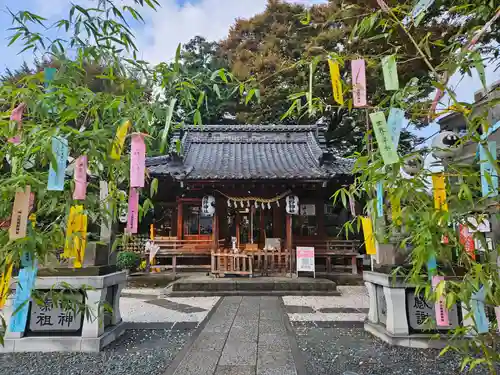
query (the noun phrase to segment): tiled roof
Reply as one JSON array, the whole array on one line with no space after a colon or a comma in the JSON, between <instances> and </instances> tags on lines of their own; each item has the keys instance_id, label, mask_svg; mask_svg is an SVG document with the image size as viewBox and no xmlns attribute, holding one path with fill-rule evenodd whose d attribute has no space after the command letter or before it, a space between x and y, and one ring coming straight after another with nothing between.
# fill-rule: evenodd
<instances>
[{"instance_id":1,"label":"tiled roof","mask_svg":"<svg viewBox=\"0 0 500 375\"><path fill-rule=\"evenodd\" d=\"M315 134L316 126L291 126L249 125L206 125L202 127L188 126L184 128L185 133L181 139L183 152L182 157L166 156L148 158L147 165L151 176L170 175L177 179L202 180L234 179L238 180L249 179L317 179L324 180L339 174L350 174L353 165L350 160L339 158L323 158L324 152Z\"/></svg>"}]
</instances>

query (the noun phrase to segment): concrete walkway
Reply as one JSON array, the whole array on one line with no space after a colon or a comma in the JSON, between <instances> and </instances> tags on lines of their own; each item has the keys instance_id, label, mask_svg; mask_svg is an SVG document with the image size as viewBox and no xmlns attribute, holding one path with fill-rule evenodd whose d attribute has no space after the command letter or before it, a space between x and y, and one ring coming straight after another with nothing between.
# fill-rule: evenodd
<instances>
[{"instance_id":1,"label":"concrete walkway","mask_svg":"<svg viewBox=\"0 0 500 375\"><path fill-rule=\"evenodd\" d=\"M165 375L269 375L273 374L288 375L299 375L303 373L303 366L294 336L290 327L279 297L237 297L224 297L205 325L201 327L193 342L182 351L172 363Z\"/></svg>"}]
</instances>

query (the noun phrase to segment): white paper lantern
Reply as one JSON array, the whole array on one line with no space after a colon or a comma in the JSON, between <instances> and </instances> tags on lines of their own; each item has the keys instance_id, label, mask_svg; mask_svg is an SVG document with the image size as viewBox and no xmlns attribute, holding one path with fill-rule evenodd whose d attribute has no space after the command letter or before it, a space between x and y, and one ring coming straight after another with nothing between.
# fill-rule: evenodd
<instances>
[{"instance_id":1,"label":"white paper lantern","mask_svg":"<svg viewBox=\"0 0 500 375\"><path fill-rule=\"evenodd\" d=\"M208 216L212 216L215 212L215 198L212 196L204 196L202 200L202 213Z\"/></svg>"},{"instance_id":2,"label":"white paper lantern","mask_svg":"<svg viewBox=\"0 0 500 375\"><path fill-rule=\"evenodd\" d=\"M436 136L432 141L431 148L432 146L432 152L435 157L439 159L443 159L450 158L457 154L461 150L462 146L460 139L457 133L450 131L443 131Z\"/></svg>"}]
</instances>

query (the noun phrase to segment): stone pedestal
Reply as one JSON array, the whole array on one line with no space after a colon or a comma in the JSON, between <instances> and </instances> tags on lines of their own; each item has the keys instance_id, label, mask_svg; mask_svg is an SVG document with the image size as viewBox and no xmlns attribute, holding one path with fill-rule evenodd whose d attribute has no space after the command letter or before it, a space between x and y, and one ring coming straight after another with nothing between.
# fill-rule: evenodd
<instances>
[{"instance_id":1,"label":"stone pedestal","mask_svg":"<svg viewBox=\"0 0 500 375\"><path fill-rule=\"evenodd\" d=\"M87 290L81 294L81 300L90 310L91 314L76 313L72 311L65 311L58 307L54 307L50 301L46 301L46 306L40 306L31 300L26 326L24 332L10 332L10 320L14 311L13 303L15 296L15 290L9 297L3 309L3 313L7 326L5 334L5 345L0 347L0 352L98 352L104 347L115 340L124 332L125 326L121 318L119 306L120 293L126 282L126 272L117 272L100 276L80 276L38 277L35 284L35 290L46 291L51 289L63 290L61 283L66 283L76 290L86 288ZM112 312L105 312L103 305L107 304L112 308ZM14 280L14 288L17 280Z\"/></svg>"},{"instance_id":2,"label":"stone pedestal","mask_svg":"<svg viewBox=\"0 0 500 375\"><path fill-rule=\"evenodd\" d=\"M394 277L389 274L365 271L363 276L369 295L370 306L367 320L364 329L389 344L408 347L423 348L443 348L448 344L446 332L462 324L462 309L455 305L449 312L450 326L435 328L424 322L428 318L435 319L434 303L427 301L421 296L415 294L415 287L406 283L402 277ZM433 338L437 332L442 334L442 339Z\"/></svg>"}]
</instances>

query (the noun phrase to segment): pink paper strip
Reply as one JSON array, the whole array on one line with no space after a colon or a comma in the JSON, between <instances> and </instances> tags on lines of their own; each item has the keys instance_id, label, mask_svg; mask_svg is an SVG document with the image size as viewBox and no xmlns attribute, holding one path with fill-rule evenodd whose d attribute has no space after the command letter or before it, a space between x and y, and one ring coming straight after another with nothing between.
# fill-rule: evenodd
<instances>
[{"instance_id":1,"label":"pink paper strip","mask_svg":"<svg viewBox=\"0 0 500 375\"><path fill-rule=\"evenodd\" d=\"M367 105L366 87L365 63L364 59L351 60L351 65L353 88L353 103L354 107L363 107Z\"/></svg>"},{"instance_id":2,"label":"pink paper strip","mask_svg":"<svg viewBox=\"0 0 500 375\"><path fill-rule=\"evenodd\" d=\"M137 189L133 188L130 188L129 196L128 209L128 219L126 228L126 232L133 234L137 233L138 227L138 213L139 195Z\"/></svg>"},{"instance_id":3,"label":"pink paper strip","mask_svg":"<svg viewBox=\"0 0 500 375\"><path fill-rule=\"evenodd\" d=\"M73 194L73 199L78 200L83 200L86 198L87 182L87 169L88 163L86 154L77 158L75 163L74 176L75 188Z\"/></svg>"},{"instance_id":4,"label":"pink paper strip","mask_svg":"<svg viewBox=\"0 0 500 375\"><path fill-rule=\"evenodd\" d=\"M131 149L130 172L130 187L144 187L145 183L145 168L146 146L144 140L144 136L141 134L133 134L131 141Z\"/></svg>"},{"instance_id":5,"label":"pink paper strip","mask_svg":"<svg viewBox=\"0 0 500 375\"><path fill-rule=\"evenodd\" d=\"M500 306L497 306L494 308L497 322L497 326L499 333L500 331Z\"/></svg>"},{"instance_id":6,"label":"pink paper strip","mask_svg":"<svg viewBox=\"0 0 500 375\"><path fill-rule=\"evenodd\" d=\"M445 299L442 295L439 300L435 304L435 311L437 326L450 326L449 322L448 311L446 305ZM445 280L443 276L432 276L432 287L435 289L440 282Z\"/></svg>"},{"instance_id":7,"label":"pink paper strip","mask_svg":"<svg viewBox=\"0 0 500 375\"><path fill-rule=\"evenodd\" d=\"M16 107L12 112L10 118L11 121L16 121L18 126L18 131L20 132L22 128L22 117L26 104L22 103ZM21 141L21 139L19 135L17 135L13 137L8 139L8 142L15 144L19 144Z\"/></svg>"}]
</instances>

